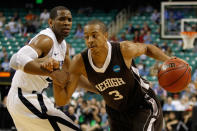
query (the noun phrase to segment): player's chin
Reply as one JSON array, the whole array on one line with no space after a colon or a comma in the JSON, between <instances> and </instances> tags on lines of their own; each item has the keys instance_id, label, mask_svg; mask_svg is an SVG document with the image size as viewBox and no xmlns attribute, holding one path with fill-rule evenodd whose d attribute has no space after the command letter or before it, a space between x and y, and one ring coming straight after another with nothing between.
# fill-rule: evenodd
<instances>
[{"instance_id":1,"label":"player's chin","mask_svg":"<svg viewBox=\"0 0 197 131\"><path fill-rule=\"evenodd\" d=\"M61 34L65 37L66 37L70 34L68 33L70 32L66 33L65 32Z\"/></svg>"}]
</instances>

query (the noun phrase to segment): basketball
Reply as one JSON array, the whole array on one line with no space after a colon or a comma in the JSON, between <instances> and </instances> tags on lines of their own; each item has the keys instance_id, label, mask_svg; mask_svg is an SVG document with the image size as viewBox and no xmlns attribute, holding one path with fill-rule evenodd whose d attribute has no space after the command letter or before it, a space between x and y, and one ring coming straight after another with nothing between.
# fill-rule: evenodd
<instances>
[{"instance_id":1,"label":"basketball","mask_svg":"<svg viewBox=\"0 0 197 131\"><path fill-rule=\"evenodd\" d=\"M158 79L160 86L166 90L167 91L172 93L176 93L181 91L185 89L188 85L191 80L191 68L188 63L183 60L182 60L178 58L175 58L168 60L164 62L161 66L158 71Z\"/></svg>"}]
</instances>

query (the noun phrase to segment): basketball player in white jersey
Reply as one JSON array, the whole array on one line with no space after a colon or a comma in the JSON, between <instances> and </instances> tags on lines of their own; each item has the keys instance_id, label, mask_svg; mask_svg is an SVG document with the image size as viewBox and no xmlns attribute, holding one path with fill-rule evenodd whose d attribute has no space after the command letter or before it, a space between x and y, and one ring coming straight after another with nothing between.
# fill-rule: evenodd
<instances>
[{"instance_id":1,"label":"basketball player in white jersey","mask_svg":"<svg viewBox=\"0 0 197 131\"><path fill-rule=\"evenodd\" d=\"M51 10L49 21L48 19L49 28L47 28L38 33L34 38L32 38L28 45L21 48L17 53L13 55L10 61L10 66L17 70L13 78L11 88L8 95L7 104L8 109L13 119L15 124L18 131L61 131L59 130L66 131L80 130L76 124L62 112L54 107L54 103L50 101L50 99L42 93L43 89L47 88L49 83L55 75L51 71L44 69L40 66L43 61L49 57L52 58L51 61L54 59L61 64L51 65L55 68L65 66L69 66L69 58L66 43L64 38L68 36L72 25L72 16L70 10L65 7L61 6L57 6ZM61 105L61 103L56 103L57 105ZM63 65L64 58L65 61ZM58 94L55 92L56 96Z\"/></svg>"}]
</instances>

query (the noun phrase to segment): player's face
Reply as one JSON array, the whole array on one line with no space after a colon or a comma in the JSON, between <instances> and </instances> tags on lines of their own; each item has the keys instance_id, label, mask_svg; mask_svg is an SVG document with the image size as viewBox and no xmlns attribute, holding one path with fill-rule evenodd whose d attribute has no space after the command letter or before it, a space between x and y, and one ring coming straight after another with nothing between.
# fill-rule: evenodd
<instances>
[{"instance_id":1,"label":"player's face","mask_svg":"<svg viewBox=\"0 0 197 131\"><path fill-rule=\"evenodd\" d=\"M57 10L57 17L56 17L54 21L53 19L52 26L53 30L56 30L54 31L58 34L57 35L65 37L68 36L72 26L72 16L70 11L68 10Z\"/></svg>"},{"instance_id":2,"label":"player's face","mask_svg":"<svg viewBox=\"0 0 197 131\"><path fill-rule=\"evenodd\" d=\"M107 33L104 33L100 27L100 25L96 24L94 25L86 25L84 28L84 37L86 44L89 49L100 48L102 48L105 43L106 45L107 39Z\"/></svg>"}]
</instances>

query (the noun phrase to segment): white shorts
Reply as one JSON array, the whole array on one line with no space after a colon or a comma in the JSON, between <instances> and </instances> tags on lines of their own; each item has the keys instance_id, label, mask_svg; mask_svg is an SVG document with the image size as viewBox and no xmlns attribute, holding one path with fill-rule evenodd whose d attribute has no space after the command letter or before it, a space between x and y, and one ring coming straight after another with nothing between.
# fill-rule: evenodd
<instances>
[{"instance_id":1,"label":"white shorts","mask_svg":"<svg viewBox=\"0 0 197 131\"><path fill-rule=\"evenodd\" d=\"M56 109L51 101L48 97L43 94L31 93L27 93L25 92L20 88L11 87L11 88L8 94L7 101L7 107L9 112L12 117L16 127L18 131L67 131L71 131L80 130L76 124L67 116L60 110Z\"/></svg>"}]
</instances>

